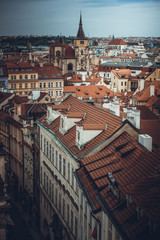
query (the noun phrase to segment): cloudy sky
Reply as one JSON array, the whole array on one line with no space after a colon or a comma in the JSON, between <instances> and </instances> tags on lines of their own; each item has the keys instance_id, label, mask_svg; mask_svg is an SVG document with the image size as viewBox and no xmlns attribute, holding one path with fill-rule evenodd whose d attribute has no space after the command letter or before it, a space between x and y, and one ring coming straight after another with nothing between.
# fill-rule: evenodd
<instances>
[{"instance_id":1,"label":"cloudy sky","mask_svg":"<svg viewBox=\"0 0 160 240\"><path fill-rule=\"evenodd\" d=\"M82 17L84 32L87 37L107 37L114 34L115 37L136 36L160 36L160 0L1 0L0 11L0 35L51 35L58 36L56 35L76 36L78 30L80 11L82 12Z\"/></svg>"}]
</instances>

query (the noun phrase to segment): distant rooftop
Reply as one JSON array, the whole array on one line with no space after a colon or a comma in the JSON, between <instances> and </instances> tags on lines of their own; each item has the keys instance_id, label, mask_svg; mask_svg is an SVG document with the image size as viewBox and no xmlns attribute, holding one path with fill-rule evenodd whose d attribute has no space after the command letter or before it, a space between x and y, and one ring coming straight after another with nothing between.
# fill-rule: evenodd
<instances>
[{"instance_id":1,"label":"distant rooftop","mask_svg":"<svg viewBox=\"0 0 160 240\"><path fill-rule=\"evenodd\" d=\"M145 61L145 62L134 61L132 62L106 62L100 65L101 66L115 66L119 67L117 66L122 67L148 67L152 66L150 63Z\"/></svg>"}]
</instances>

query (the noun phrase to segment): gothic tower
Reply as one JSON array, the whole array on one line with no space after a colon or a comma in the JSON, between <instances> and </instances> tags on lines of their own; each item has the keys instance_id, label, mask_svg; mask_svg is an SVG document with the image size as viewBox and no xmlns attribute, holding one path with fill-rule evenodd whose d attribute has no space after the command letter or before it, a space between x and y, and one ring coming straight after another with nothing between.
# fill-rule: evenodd
<instances>
[{"instance_id":1,"label":"gothic tower","mask_svg":"<svg viewBox=\"0 0 160 240\"><path fill-rule=\"evenodd\" d=\"M79 27L76 39L74 41L75 56L77 59L77 71L89 71L89 52L88 41L86 37L85 36L82 25L82 18L80 13L80 18Z\"/></svg>"}]
</instances>

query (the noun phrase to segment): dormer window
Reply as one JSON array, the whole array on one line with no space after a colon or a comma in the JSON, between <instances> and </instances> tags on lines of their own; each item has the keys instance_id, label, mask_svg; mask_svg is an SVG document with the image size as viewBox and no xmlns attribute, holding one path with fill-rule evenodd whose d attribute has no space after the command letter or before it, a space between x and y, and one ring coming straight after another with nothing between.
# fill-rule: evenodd
<instances>
[{"instance_id":1,"label":"dormer window","mask_svg":"<svg viewBox=\"0 0 160 240\"><path fill-rule=\"evenodd\" d=\"M61 127L64 128L64 121L65 120L61 119Z\"/></svg>"},{"instance_id":2,"label":"dormer window","mask_svg":"<svg viewBox=\"0 0 160 240\"><path fill-rule=\"evenodd\" d=\"M78 143L80 140L80 133L81 132L77 131L77 137Z\"/></svg>"}]
</instances>

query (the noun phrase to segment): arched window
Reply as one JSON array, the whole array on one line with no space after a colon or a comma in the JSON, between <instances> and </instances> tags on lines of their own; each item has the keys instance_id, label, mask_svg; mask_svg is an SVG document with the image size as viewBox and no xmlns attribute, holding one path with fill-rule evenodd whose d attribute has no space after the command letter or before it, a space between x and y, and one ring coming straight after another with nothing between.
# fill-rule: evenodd
<instances>
[{"instance_id":1,"label":"arched window","mask_svg":"<svg viewBox=\"0 0 160 240\"><path fill-rule=\"evenodd\" d=\"M68 70L72 70L73 68L73 67L72 63L69 63L68 66Z\"/></svg>"},{"instance_id":2,"label":"arched window","mask_svg":"<svg viewBox=\"0 0 160 240\"><path fill-rule=\"evenodd\" d=\"M60 57L60 51L58 49L56 52L56 57Z\"/></svg>"},{"instance_id":3,"label":"arched window","mask_svg":"<svg viewBox=\"0 0 160 240\"><path fill-rule=\"evenodd\" d=\"M81 50L81 55L83 55L83 50Z\"/></svg>"}]
</instances>

